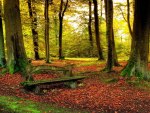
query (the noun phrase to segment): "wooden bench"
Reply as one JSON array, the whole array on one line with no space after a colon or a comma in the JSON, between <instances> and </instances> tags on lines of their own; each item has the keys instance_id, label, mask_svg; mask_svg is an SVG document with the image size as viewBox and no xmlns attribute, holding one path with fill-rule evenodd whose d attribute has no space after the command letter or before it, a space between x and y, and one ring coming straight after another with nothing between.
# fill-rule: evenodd
<instances>
[{"instance_id":1,"label":"wooden bench","mask_svg":"<svg viewBox=\"0 0 150 113\"><path fill-rule=\"evenodd\" d=\"M72 71L72 70L74 66L74 64L70 65L66 65L65 67L51 66L47 66L43 65L35 67L34 68L32 72L32 74L35 73L50 72L61 72L64 74L62 75L69 76L73 76Z\"/></svg>"},{"instance_id":2,"label":"wooden bench","mask_svg":"<svg viewBox=\"0 0 150 113\"><path fill-rule=\"evenodd\" d=\"M67 83L65 85L69 86L71 88L76 88L77 86L77 81L79 80L81 80L87 77L85 76L74 76L68 77L70 76L63 76L65 77L51 79L45 80L31 81L26 81L21 83L22 86L27 90L33 91L37 94L41 93L42 91L42 87L39 86L45 85L49 85L59 83Z\"/></svg>"}]
</instances>

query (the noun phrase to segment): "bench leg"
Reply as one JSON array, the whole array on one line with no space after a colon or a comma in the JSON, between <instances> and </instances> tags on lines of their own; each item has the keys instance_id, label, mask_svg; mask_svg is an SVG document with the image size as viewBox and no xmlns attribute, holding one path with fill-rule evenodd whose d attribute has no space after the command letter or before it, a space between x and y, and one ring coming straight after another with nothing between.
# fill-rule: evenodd
<instances>
[{"instance_id":1,"label":"bench leg","mask_svg":"<svg viewBox=\"0 0 150 113\"><path fill-rule=\"evenodd\" d=\"M76 88L77 88L77 82L76 81L74 82L69 82L69 87L73 89Z\"/></svg>"},{"instance_id":2,"label":"bench leg","mask_svg":"<svg viewBox=\"0 0 150 113\"><path fill-rule=\"evenodd\" d=\"M34 93L38 95L39 95L43 94L43 90L39 87L41 86L36 86L34 90Z\"/></svg>"}]
</instances>

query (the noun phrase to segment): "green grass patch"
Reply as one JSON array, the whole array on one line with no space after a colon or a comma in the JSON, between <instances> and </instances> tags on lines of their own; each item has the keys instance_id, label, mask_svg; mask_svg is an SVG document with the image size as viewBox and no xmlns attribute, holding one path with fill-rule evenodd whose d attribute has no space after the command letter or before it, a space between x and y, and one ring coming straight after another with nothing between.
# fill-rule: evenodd
<instances>
[{"instance_id":1,"label":"green grass patch","mask_svg":"<svg viewBox=\"0 0 150 113\"><path fill-rule=\"evenodd\" d=\"M88 113L85 111L76 110L72 109L59 107L55 105L50 105L48 104L35 102L23 99L17 97L7 96L0 96L0 113L80 113L78 112L83 113Z\"/></svg>"},{"instance_id":2,"label":"green grass patch","mask_svg":"<svg viewBox=\"0 0 150 113\"><path fill-rule=\"evenodd\" d=\"M66 60L79 61L81 61L80 65L79 63L77 67L83 66L87 66L97 64L102 64L106 62L104 61L98 61L98 58L66 58Z\"/></svg>"},{"instance_id":3,"label":"green grass patch","mask_svg":"<svg viewBox=\"0 0 150 113\"><path fill-rule=\"evenodd\" d=\"M66 60L78 60L81 61L79 60L84 61L97 61L99 59L97 58L66 58Z\"/></svg>"}]
</instances>

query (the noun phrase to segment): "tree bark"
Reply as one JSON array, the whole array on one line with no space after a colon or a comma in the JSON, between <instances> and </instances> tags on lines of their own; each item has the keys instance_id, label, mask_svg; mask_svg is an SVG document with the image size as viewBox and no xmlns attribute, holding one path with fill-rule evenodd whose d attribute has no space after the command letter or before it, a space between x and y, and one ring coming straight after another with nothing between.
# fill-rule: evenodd
<instances>
[{"instance_id":1,"label":"tree bark","mask_svg":"<svg viewBox=\"0 0 150 113\"><path fill-rule=\"evenodd\" d=\"M132 39L133 35L130 22L130 5L129 0L127 0L127 21L129 32L131 36Z\"/></svg>"},{"instance_id":2,"label":"tree bark","mask_svg":"<svg viewBox=\"0 0 150 113\"><path fill-rule=\"evenodd\" d=\"M105 10L106 24L106 29L111 29L112 31L111 30L112 35L111 33L110 37L111 35L111 42L107 41L112 44L110 46L108 43L108 50L108 54L111 54L111 53L109 53L112 49L112 63L111 62L112 66L120 66L119 61L118 63L118 58L115 45L114 33L113 26L113 0L111 4L110 2L108 5L109 0L107 1L108 0L104 0L105 4ZM106 23L109 22L108 18L111 19L112 19L112 23ZM107 27L110 26L107 24L112 24L112 28ZM109 38L108 40L108 36L106 36L108 41L109 40L110 40ZM108 61L110 60L107 60L107 65L109 64ZM109 47L113 47L110 49L109 48ZM109 55L108 56L109 59ZM105 67L107 68L107 66ZM111 6L108 6L109 5Z\"/></svg>"},{"instance_id":3,"label":"tree bark","mask_svg":"<svg viewBox=\"0 0 150 113\"><path fill-rule=\"evenodd\" d=\"M49 57L50 52L49 51L49 19L48 14L49 10L48 12L49 6L49 0L45 0L45 8L44 12L45 20L45 47L46 59L46 63L47 63L51 62L49 61L50 55Z\"/></svg>"},{"instance_id":4,"label":"tree bark","mask_svg":"<svg viewBox=\"0 0 150 113\"><path fill-rule=\"evenodd\" d=\"M148 62L149 44L149 40L150 20L150 14L149 9L150 5L150 1L148 0L143 1L135 0L134 20L133 29L133 37L132 41L134 41L133 44L131 54L127 65L123 70L121 74L123 76L125 76L130 77L134 75L139 78L141 79L145 77L148 77L149 79L149 75L147 70L148 66Z\"/></svg>"},{"instance_id":5,"label":"tree bark","mask_svg":"<svg viewBox=\"0 0 150 113\"><path fill-rule=\"evenodd\" d=\"M64 59L62 47L62 40L63 26L63 21L64 15L67 9L68 5L68 0L67 0L65 4L64 5L64 1L62 0L61 0L59 14L59 59ZM64 7L63 8L63 6L64 6Z\"/></svg>"},{"instance_id":6,"label":"tree bark","mask_svg":"<svg viewBox=\"0 0 150 113\"><path fill-rule=\"evenodd\" d=\"M116 66L120 66L119 61L118 63L118 58L116 50L115 41L114 34L114 30L112 28L112 45L113 59L113 65Z\"/></svg>"},{"instance_id":7,"label":"tree bark","mask_svg":"<svg viewBox=\"0 0 150 113\"><path fill-rule=\"evenodd\" d=\"M53 14L54 28L56 41L56 46L58 43L59 35L59 31L58 26L59 28L58 24L59 18L58 20L57 12L55 4L54 5L54 13L56 14Z\"/></svg>"},{"instance_id":8,"label":"tree bark","mask_svg":"<svg viewBox=\"0 0 150 113\"><path fill-rule=\"evenodd\" d=\"M31 27L33 40L34 50L34 55L35 53L34 58L37 60L41 59L39 57L38 47L39 49L38 44L38 38L37 23L37 15L35 9L35 0L28 0L28 4L29 14L31 21Z\"/></svg>"},{"instance_id":9,"label":"tree bark","mask_svg":"<svg viewBox=\"0 0 150 113\"><path fill-rule=\"evenodd\" d=\"M113 65L113 45L112 47L113 43L113 40L112 42L113 38L113 4L112 0L107 0L106 3L107 1L106 5L107 3L106 7L107 5L106 9L107 7L106 11L107 9L106 14L106 19L107 17L106 21L107 19L106 24L106 35L108 43L108 50L107 63L106 68L109 73L112 69Z\"/></svg>"},{"instance_id":10,"label":"tree bark","mask_svg":"<svg viewBox=\"0 0 150 113\"><path fill-rule=\"evenodd\" d=\"M28 74L28 70L30 70L29 62L28 61L26 55L24 46L22 30L20 14L19 4L19 0L5 0L4 3L4 10L5 24L6 38L7 56L7 65L8 69L11 74L17 71L21 72L23 76L27 78L29 76Z\"/></svg>"},{"instance_id":11,"label":"tree bark","mask_svg":"<svg viewBox=\"0 0 150 113\"><path fill-rule=\"evenodd\" d=\"M98 60L104 60L104 58L101 45L100 41L99 28L99 24L98 11L98 7L97 0L93 0L94 8L94 12L95 26L95 32L96 42L98 54Z\"/></svg>"},{"instance_id":12,"label":"tree bark","mask_svg":"<svg viewBox=\"0 0 150 113\"><path fill-rule=\"evenodd\" d=\"M92 4L91 0L89 0L89 20L88 25L89 39L91 47L92 49L93 47L93 42L92 29Z\"/></svg>"},{"instance_id":13,"label":"tree bark","mask_svg":"<svg viewBox=\"0 0 150 113\"><path fill-rule=\"evenodd\" d=\"M4 41L3 29L2 16L2 3L0 0L0 67L5 67L6 63L5 54Z\"/></svg>"}]
</instances>

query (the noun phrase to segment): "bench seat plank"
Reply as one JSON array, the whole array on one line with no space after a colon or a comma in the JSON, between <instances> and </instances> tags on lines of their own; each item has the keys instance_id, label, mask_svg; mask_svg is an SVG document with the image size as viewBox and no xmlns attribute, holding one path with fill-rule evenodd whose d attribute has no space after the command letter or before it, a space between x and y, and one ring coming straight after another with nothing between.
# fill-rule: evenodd
<instances>
[{"instance_id":1,"label":"bench seat plank","mask_svg":"<svg viewBox=\"0 0 150 113\"><path fill-rule=\"evenodd\" d=\"M67 82L71 81L75 81L80 80L86 78L86 76L74 76L70 77L66 76L65 77L50 79L44 80L30 81L26 81L21 83L21 85L26 86L31 86L45 84L57 83L61 82L65 82L69 81Z\"/></svg>"}]
</instances>

